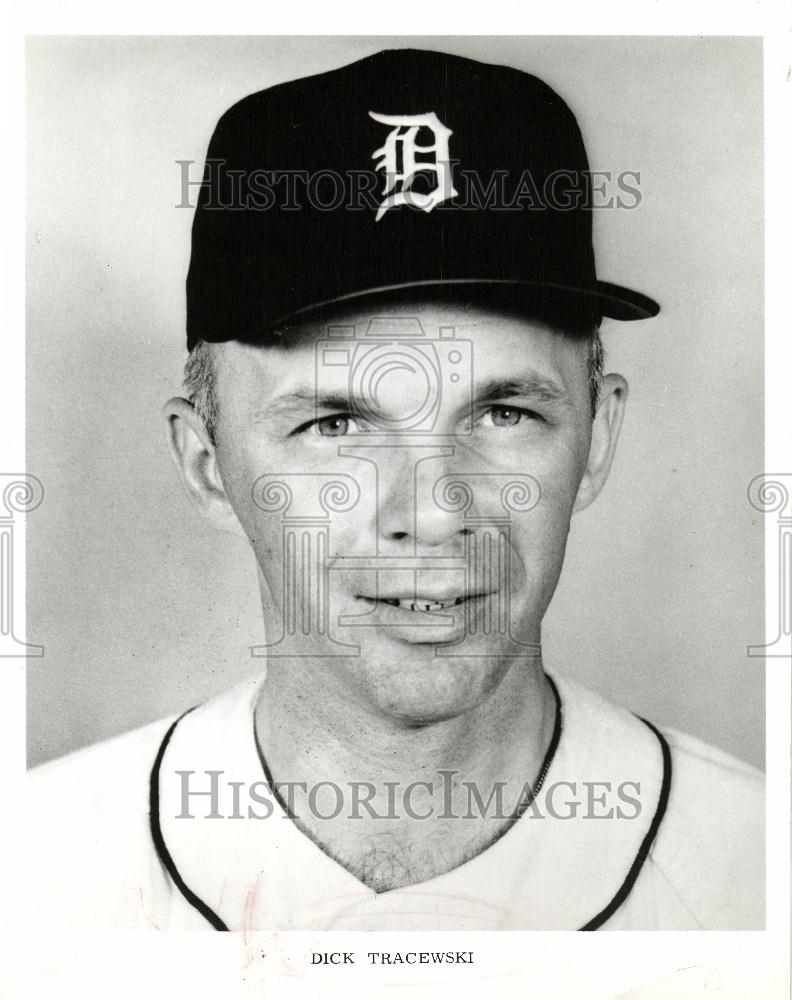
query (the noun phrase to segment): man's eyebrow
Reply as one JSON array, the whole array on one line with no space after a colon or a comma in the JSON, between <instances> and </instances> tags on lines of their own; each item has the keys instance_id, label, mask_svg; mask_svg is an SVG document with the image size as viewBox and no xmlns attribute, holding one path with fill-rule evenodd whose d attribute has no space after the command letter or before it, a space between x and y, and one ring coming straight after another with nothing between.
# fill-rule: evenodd
<instances>
[{"instance_id":1,"label":"man's eyebrow","mask_svg":"<svg viewBox=\"0 0 792 1000\"><path fill-rule=\"evenodd\" d=\"M339 391L318 391L314 385L305 384L296 386L290 391L274 398L262 407L256 416L266 418L288 413L292 411L303 411L308 407L316 410L365 412L367 407L364 401L351 399L347 393ZM522 396L548 403L557 403L567 400L567 392L551 378L534 373L529 373L516 378L487 380L474 388L474 399L479 404Z\"/></svg>"},{"instance_id":2,"label":"man's eyebrow","mask_svg":"<svg viewBox=\"0 0 792 1000\"><path fill-rule=\"evenodd\" d=\"M311 385L301 385L288 392L278 396L268 402L261 407L260 414L264 416L271 416L294 410L303 410L307 407L318 409L338 410L349 411L351 407L351 400L345 392L333 392L317 391L316 387Z\"/></svg>"},{"instance_id":3,"label":"man's eyebrow","mask_svg":"<svg viewBox=\"0 0 792 1000\"><path fill-rule=\"evenodd\" d=\"M563 401L567 398L567 392L557 383L553 379L533 373L529 373L518 378L502 379L493 379L483 383L475 388L474 396L477 402L484 403L500 399L525 396L540 400L548 403Z\"/></svg>"}]
</instances>

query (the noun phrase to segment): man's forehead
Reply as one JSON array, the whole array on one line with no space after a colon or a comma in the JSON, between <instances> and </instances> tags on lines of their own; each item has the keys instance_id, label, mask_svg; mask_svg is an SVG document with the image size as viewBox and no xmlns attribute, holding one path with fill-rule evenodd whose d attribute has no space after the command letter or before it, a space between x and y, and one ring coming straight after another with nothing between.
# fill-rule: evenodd
<instances>
[{"instance_id":1,"label":"man's forehead","mask_svg":"<svg viewBox=\"0 0 792 1000\"><path fill-rule=\"evenodd\" d=\"M351 309L320 320L305 321L282 331L282 336L263 346L231 342L215 345L222 358L218 373L221 398L231 396L246 410L272 414L316 406L330 410L347 408L351 400L368 401L379 392L384 404L396 405L403 391L405 405L412 390L428 392L435 381L448 405L470 405L478 398L525 396L551 402L586 395L587 385L585 350L579 338L565 337L540 320L505 315L489 309L431 304L396 305L381 311ZM496 385L514 385L513 391L495 392Z\"/></svg>"}]
</instances>

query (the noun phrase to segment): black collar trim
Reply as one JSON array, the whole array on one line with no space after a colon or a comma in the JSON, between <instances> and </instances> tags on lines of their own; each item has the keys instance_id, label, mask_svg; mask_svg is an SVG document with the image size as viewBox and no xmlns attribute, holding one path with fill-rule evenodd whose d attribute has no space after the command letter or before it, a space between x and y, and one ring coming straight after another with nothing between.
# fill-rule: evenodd
<instances>
[{"instance_id":1,"label":"black collar trim","mask_svg":"<svg viewBox=\"0 0 792 1000\"><path fill-rule=\"evenodd\" d=\"M178 717L167 731L155 759L150 776L150 831L157 855L186 901L217 931L229 931L228 927L220 917L187 886L180 874L165 842L160 823L160 773L164 754L178 724L192 709ZM594 931L603 926L623 904L632 890L653 845L667 808L671 785L672 767L670 748L662 734L648 720L640 719L655 735L660 745L663 759L663 778L655 815L627 875L619 889L606 907L582 927L580 931ZM546 759L547 766L552 760L560 737L561 717L560 699L556 687L551 681L557 704L556 726ZM548 767L543 767L540 776L547 771Z\"/></svg>"},{"instance_id":2,"label":"black collar trim","mask_svg":"<svg viewBox=\"0 0 792 1000\"><path fill-rule=\"evenodd\" d=\"M665 738L650 722L641 718L642 722L654 733L660 744L663 760L663 778L657 806L653 819L630 869L623 883L608 905L579 930L583 931L591 931L599 929L623 904L632 890L652 847L667 808L671 785L672 767L670 748Z\"/></svg>"},{"instance_id":3,"label":"black collar trim","mask_svg":"<svg viewBox=\"0 0 792 1000\"><path fill-rule=\"evenodd\" d=\"M176 719L168 730L161 744L155 759L150 778L150 810L149 814L151 835L158 857L168 872L174 883L189 904L196 910L218 931L230 931L227 926L216 913L201 900L187 885L182 878L166 845L160 823L160 771L166 749L179 722L194 709L191 708Z\"/></svg>"}]
</instances>

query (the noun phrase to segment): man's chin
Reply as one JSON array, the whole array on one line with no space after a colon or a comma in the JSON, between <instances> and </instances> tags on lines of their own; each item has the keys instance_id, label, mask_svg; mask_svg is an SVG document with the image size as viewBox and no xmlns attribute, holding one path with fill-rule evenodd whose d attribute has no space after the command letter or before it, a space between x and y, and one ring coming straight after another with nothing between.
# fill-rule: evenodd
<instances>
[{"instance_id":1,"label":"man's chin","mask_svg":"<svg viewBox=\"0 0 792 1000\"><path fill-rule=\"evenodd\" d=\"M385 669L380 665L369 664L366 670L365 686L369 700L377 713L401 725L418 726L454 719L476 708L487 700L496 688L508 668L501 662L479 658L438 658L433 645L404 648L399 662L394 661Z\"/></svg>"}]
</instances>

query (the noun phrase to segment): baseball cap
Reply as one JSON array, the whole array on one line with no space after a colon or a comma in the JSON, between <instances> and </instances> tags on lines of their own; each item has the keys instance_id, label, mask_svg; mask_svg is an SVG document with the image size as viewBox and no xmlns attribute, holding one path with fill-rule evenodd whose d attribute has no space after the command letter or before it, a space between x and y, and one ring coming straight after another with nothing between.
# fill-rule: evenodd
<instances>
[{"instance_id":1,"label":"baseball cap","mask_svg":"<svg viewBox=\"0 0 792 1000\"><path fill-rule=\"evenodd\" d=\"M306 313L366 296L413 289L491 298L501 291L524 309L550 313L575 323L597 323L605 316L625 321L656 316L660 306L643 294L597 278L592 237L592 184L582 135L571 109L545 82L525 72L434 51L397 48L383 51L338 69L271 87L242 99L220 118L210 142L192 228L192 249L187 285L187 349L202 341L266 342L277 328Z\"/></svg>"}]
</instances>

